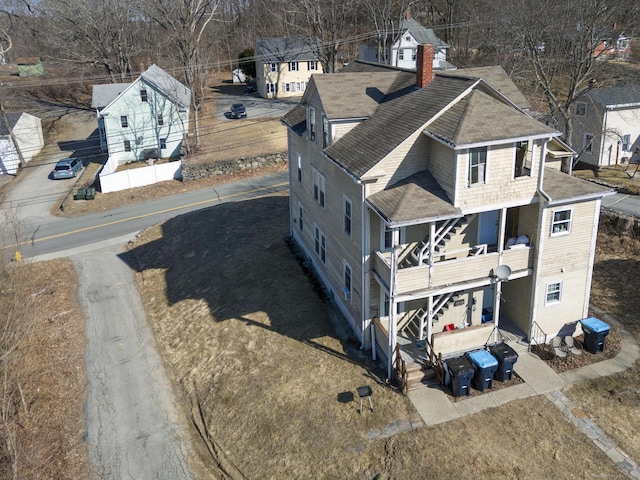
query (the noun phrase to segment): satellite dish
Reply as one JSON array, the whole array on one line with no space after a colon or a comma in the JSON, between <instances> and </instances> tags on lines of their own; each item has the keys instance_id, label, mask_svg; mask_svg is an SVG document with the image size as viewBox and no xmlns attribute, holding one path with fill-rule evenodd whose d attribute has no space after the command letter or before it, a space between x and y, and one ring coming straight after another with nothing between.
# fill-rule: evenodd
<instances>
[{"instance_id":1,"label":"satellite dish","mask_svg":"<svg viewBox=\"0 0 640 480\"><path fill-rule=\"evenodd\" d=\"M506 281L510 275L511 274L511 270L509 266L505 265L500 265L496 268L495 273L496 278L501 281Z\"/></svg>"}]
</instances>

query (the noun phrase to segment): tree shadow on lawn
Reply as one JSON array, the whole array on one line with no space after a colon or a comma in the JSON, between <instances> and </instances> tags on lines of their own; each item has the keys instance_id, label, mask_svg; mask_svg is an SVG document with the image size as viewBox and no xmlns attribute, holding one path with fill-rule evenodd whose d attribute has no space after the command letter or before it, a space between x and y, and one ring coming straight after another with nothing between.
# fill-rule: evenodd
<instances>
[{"instance_id":1,"label":"tree shadow on lawn","mask_svg":"<svg viewBox=\"0 0 640 480\"><path fill-rule=\"evenodd\" d=\"M234 203L227 203L170 219L161 226L162 238L137 246L121 257L139 273L149 269L163 269L165 273L167 302L170 306L189 299L206 300L213 321L220 322L235 319L292 338L329 354L360 365L365 361L365 357L345 320L339 314L301 256L289 245L288 196L261 198ZM327 347L316 340L325 336L338 339L346 354ZM255 312L264 312L268 318L268 324L250 319ZM320 310L322 321L317 320Z\"/></svg>"}]
</instances>

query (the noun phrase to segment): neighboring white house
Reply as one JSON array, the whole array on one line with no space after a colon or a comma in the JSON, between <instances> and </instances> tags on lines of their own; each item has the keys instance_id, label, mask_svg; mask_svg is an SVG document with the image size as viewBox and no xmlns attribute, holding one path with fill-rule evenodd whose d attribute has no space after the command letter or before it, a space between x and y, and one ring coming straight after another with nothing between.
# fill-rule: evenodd
<instances>
[{"instance_id":1,"label":"neighboring white house","mask_svg":"<svg viewBox=\"0 0 640 480\"><path fill-rule=\"evenodd\" d=\"M617 165L628 161L633 157L634 161L639 158L640 136L640 86L620 86L618 87L592 90L580 97L573 107L573 125L570 143L571 147L579 153L579 161L597 167Z\"/></svg>"},{"instance_id":2,"label":"neighboring white house","mask_svg":"<svg viewBox=\"0 0 640 480\"><path fill-rule=\"evenodd\" d=\"M7 124L0 115L0 174L16 174L20 164L20 153L22 156L22 160L27 163L40 152L44 145L44 142L40 119L27 113L22 113L18 114L10 114L6 115ZM11 138L11 130L13 134L15 141Z\"/></svg>"},{"instance_id":3,"label":"neighboring white house","mask_svg":"<svg viewBox=\"0 0 640 480\"><path fill-rule=\"evenodd\" d=\"M272 38L257 39L255 48L256 64L256 83L259 95L265 98L280 98L301 96L304 92L312 74L320 74L324 73L322 65L312 47L301 38L278 37Z\"/></svg>"},{"instance_id":4,"label":"neighboring white house","mask_svg":"<svg viewBox=\"0 0 640 480\"><path fill-rule=\"evenodd\" d=\"M416 69L416 61L418 45L429 44L434 45L433 70L451 70L457 67L447 62L447 52L450 46L436 36L432 29L424 27L409 16L402 21L398 30L392 33L389 37L387 50L384 55L378 53L378 46L368 45L359 47L358 58L364 61L386 63L395 67L410 69Z\"/></svg>"},{"instance_id":5,"label":"neighboring white house","mask_svg":"<svg viewBox=\"0 0 640 480\"><path fill-rule=\"evenodd\" d=\"M185 86L156 65L153 65L131 84L117 84L95 85L93 91L92 107L96 109L102 151L108 154L110 161L117 160L118 164L151 158L169 158L179 156L183 140L188 133L189 123L189 109L191 98L191 91Z\"/></svg>"}]
</instances>

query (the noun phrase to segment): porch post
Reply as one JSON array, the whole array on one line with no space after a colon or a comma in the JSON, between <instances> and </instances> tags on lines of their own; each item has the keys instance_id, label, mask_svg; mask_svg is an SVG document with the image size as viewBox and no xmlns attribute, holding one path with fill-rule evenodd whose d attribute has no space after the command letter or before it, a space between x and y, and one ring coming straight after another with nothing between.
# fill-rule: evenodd
<instances>
[{"instance_id":1,"label":"porch post","mask_svg":"<svg viewBox=\"0 0 640 480\"><path fill-rule=\"evenodd\" d=\"M499 318L500 313L501 293L501 287L502 281L496 280L494 284L495 295L494 298L493 315L495 327L494 330L494 338L493 342L496 343L498 338Z\"/></svg>"},{"instance_id":2,"label":"porch post","mask_svg":"<svg viewBox=\"0 0 640 480\"><path fill-rule=\"evenodd\" d=\"M428 348L429 353L431 353L430 348L430 343L432 334L433 326L432 324L433 320L433 297L432 295L428 297L427 302L428 311L427 318L427 322L426 337Z\"/></svg>"},{"instance_id":3,"label":"porch post","mask_svg":"<svg viewBox=\"0 0 640 480\"><path fill-rule=\"evenodd\" d=\"M388 370L388 379L391 380L395 361L396 328L396 301L397 259L396 244L394 240L391 251L391 279L389 287L389 292L388 339L388 357L389 361Z\"/></svg>"}]
</instances>

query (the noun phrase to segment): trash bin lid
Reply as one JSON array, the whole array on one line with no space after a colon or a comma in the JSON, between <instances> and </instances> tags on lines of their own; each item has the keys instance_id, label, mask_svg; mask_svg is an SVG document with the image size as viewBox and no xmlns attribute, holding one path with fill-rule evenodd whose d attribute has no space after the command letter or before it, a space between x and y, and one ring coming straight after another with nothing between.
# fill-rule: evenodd
<instances>
[{"instance_id":1,"label":"trash bin lid","mask_svg":"<svg viewBox=\"0 0 640 480\"><path fill-rule=\"evenodd\" d=\"M473 371L473 367L469 361L464 357L453 358L445 360L448 368L452 375L456 375L462 372Z\"/></svg>"},{"instance_id":2,"label":"trash bin lid","mask_svg":"<svg viewBox=\"0 0 640 480\"><path fill-rule=\"evenodd\" d=\"M518 357L518 354L508 344L504 343L498 343L489 347L490 353L500 361L504 361L506 359L512 361Z\"/></svg>"},{"instance_id":3,"label":"trash bin lid","mask_svg":"<svg viewBox=\"0 0 640 480\"><path fill-rule=\"evenodd\" d=\"M488 351L484 350L476 350L478 351L468 352L466 355L473 364L480 368L487 368L494 367L498 365L498 361Z\"/></svg>"},{"instance_id":4,"label":"trash bin lid","mask_svg":"<svg viewBox=\"0 0 640 480\"><path fill-rule=\"evenodd\" d=\"M590 317L580 321L583 327L589 331L595 333L604 333L610 331L610 326L606 323L594 317Z\"/></svg>"}]
</instances>

